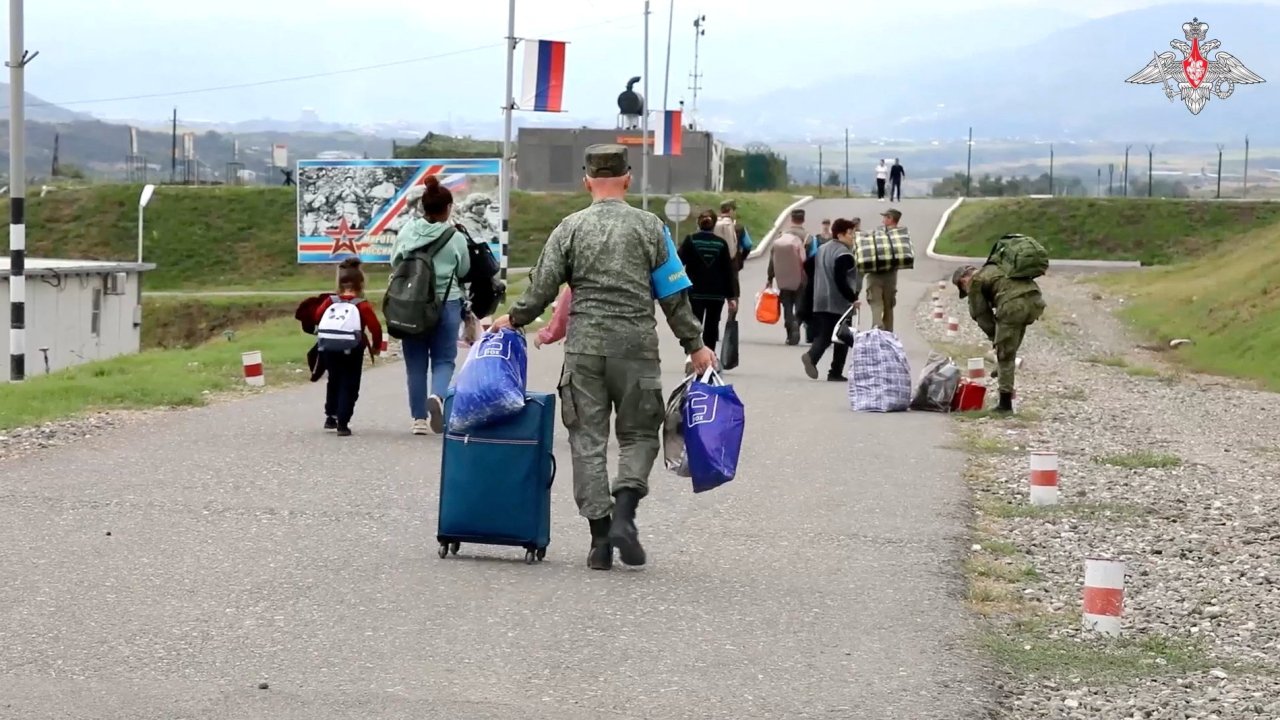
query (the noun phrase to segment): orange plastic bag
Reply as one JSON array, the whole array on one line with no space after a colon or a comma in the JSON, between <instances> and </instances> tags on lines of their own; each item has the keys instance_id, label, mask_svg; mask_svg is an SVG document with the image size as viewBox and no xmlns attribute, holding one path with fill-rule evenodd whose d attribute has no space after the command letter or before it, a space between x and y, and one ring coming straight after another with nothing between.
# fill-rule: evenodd
<instances>
[{"instance_id":1,"label":"orange plastic bag","mask_svg":"<svg viewBox=\"0 0 1280 720\"><path fill-rule=\"evenodd\" d=\"M781 315L780 295L778 290L770 287L765 289L757 296L756 315L757 321L764 324L775 324L779 322Z\"/></svg>"}]
</instances>

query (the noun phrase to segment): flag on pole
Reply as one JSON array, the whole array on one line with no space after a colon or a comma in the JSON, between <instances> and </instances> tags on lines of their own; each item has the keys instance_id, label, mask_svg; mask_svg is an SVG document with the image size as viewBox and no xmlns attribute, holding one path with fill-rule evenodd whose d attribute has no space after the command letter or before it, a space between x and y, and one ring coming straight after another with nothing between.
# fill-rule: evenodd
<instances>
[{"instance_id":1,"label":"flag on pole","mask_svg":"<svg viewBox=\"0 0 1280 720\"><path fill-rule=\"evenodd\" d=\"M526 50L523 68L522 96L518 106L522 110L542 112L563 112L563 90L566 42L546 40L526 40Z\"/></svg>"},{"instance_id":2,"label":"flag on pole","mask_svg":"<svg viewBox=\"0 0 1280 720\"><path fill-rule=\"evenodd\" d=\"M654 154L661 156L682 156L682 110L676 110L658 111L658 121L655 129Z\"/></svg>"}]
</instances>

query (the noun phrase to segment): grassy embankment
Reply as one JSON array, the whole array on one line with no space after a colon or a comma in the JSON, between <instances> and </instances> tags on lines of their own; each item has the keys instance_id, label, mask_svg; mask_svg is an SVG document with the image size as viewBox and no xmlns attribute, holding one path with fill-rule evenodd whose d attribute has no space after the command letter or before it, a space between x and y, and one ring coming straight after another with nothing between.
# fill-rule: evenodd
<instances>
[{"instance_id":1,"label":"grassy embankment","mask_svg":"<svg viewBox=\"0 0 1280 720\"><path fill-rule=\"evenodd\" d=\"M0 429L32 424L95 409L199 405L212 393L242 387L241 353L250 349L263 351L269 388L307 380L304 356L313 339L301 333L291 315L306 291L323 289L332 282L332 268L299 267L295 261L291 189L197 189L164 189L147 213L147 260L160 266L146 279L146 287L185 290L298 290L298 296L158 297L144 299L143 352L32 379L23 385L0 385ZM33 255L127 260L136 250L135 188L102 186L34 199L29 217ZM531 264L559 218L588 204L586 194L556 195L516 194L513 198L513 265ZM761 237L792 198L784 194L740 195L741 216L756 238ZM718 204L719 198L710 194L687 195L696 210ZM372 271L368 299L380 305L381 295L377 271ZM519 296L526 280L514 276L509 283L509 300Z\"/></svg>"},{"instance_id":2,"label":"grassy embankment","mask_svg":"<svg viewBox=\"0 0 1280 720\"><path fill-rule=\"evenodd\" d=\"M1096 281L1106 291L1123 294L1127 300L1121 316L1147 338L1163 346L1176 337L1194 340L1170 354L1192 370L1255 380L1273 390L1280 390L1280 307L1280 203L1155 200L1018 199L966 202L955 211L936 249L950 255L985 256L992 241L1005 231L1018 231L1040 238L1055 258L1086 259L1135 259L1158 267L1100 275Z\"/></svg>"}]
</instances>

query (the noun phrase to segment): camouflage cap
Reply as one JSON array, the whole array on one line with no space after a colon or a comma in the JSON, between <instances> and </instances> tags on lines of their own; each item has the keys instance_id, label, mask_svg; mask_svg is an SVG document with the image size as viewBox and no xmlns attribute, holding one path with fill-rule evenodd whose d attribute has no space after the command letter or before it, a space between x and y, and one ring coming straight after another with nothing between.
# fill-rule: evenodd
<instances>
[{"instance_id":1,"label":"camouflage cap","mask_svg":"<svg viewBox=\"0 0 1280 720\"><path fill-rule=\"evenodd\" d=\"M890 217L894 222L900 221L902 217L902 214L899 210L891 208L879 214L882 216Z\"/></svg>"},{"instance_id":2,"label":"camouflage cap","mask_svg":"<svg viewBox=\"0 0 1280 720\"><path fill-rule=\"evenodd\" d=\"M977 268L971 265L965 265L953 271L952 278L952 282L957 288L959 292L959 296L962 300L967 297L967 292L961 284L961 280L970 272L976 272Z\"/></svg>"},{"instance_id":3,"label":"camouflage cap","mask_svg":"<svg viewBox=\"0 0 1280 720\"><path fill-rule=\"evenodd\" d=\"M618 178L627 175L630 171L627 148L619 144L596 144L588 147L585 152L585 161L584 170L587 177L594 178Z\"/></svg>"}]
</instances>

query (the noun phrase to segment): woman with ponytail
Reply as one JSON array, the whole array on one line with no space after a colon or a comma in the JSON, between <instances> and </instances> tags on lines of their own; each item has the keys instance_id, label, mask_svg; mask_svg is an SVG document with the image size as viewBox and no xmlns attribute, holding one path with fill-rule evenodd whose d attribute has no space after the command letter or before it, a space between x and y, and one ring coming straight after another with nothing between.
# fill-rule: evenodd
<instances>
[{"instance_id":1,"label":"woman with ponytail","mask_svg":"<svg viewBox=\"0 0 1280 720\"><path fill-rule=\"evenodd\" d=\"M457 342L463 315L465 294L461 279L471 270L466 237L449 222L453 207L453 195L434 174L425 178L421 204L423 217L413 219L399 231L390 257L393 268L410 254L427 247L449 232L451 236L432 256L437 296L444 299L444 310L435 329L423 335L406 337L401 340L406 373L413 434L443 433L443 400L453 376L458 349Z\"/></svg>"}]
</instances>

